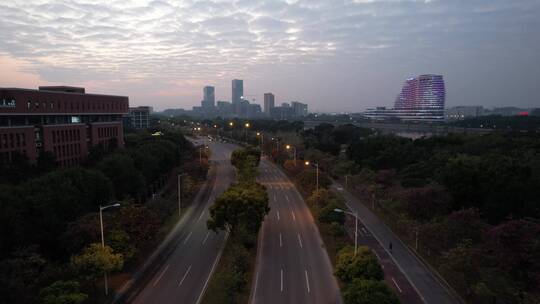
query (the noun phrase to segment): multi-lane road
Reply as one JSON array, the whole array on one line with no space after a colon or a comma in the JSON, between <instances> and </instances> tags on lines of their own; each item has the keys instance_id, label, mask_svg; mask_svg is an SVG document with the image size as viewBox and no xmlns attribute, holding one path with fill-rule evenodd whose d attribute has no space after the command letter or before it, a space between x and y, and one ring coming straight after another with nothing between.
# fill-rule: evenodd
<instances>
[{"instance_id":1,"label":"multi-lane road","mask_svg":"<svg viewBox=\"0 0 540 304\"><path fill-rule=\"evenodd\" d=\"M206 222L209 217L208 209L217 197L224 191L234 179L234 171L230 163L230 155L235 146L229 144L215 143L210 143L210 148L212 152L211 160L214 165L212 174L216 174L214 180L209 182L211 189L208 199L190 208L184 216L182 227L178 228L173 251L164 259L145 283L127 302L132 303L177 303L192 304L199 303L215 266L219 259L219 255L225 241L225 233L217 234L207 229Z\"/></svg>"},{"instance_id":2,"label":"multi-lane road","mask_svg":"<svg viewBox=\"0 0 540 304\"><path fill-rule=\"evenodd\" d=\"M267 187L271 210L264 220L259 237L258 254L253 283L251 289L250 303L254 304L273 303L295 303L326 304L342 302L337 281L333 275L332 266L325 249L316 224L305 202L290 180L278 169L268 161L263 159L261 163L259 181Z\"/></svg>"}]
</instances>

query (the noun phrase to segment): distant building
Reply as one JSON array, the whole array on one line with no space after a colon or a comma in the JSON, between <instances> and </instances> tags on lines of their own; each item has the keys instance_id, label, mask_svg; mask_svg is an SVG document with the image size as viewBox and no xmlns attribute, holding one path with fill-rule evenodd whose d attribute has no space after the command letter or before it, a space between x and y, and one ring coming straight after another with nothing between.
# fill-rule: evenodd
<instances>
[{"instance_id":1,"label":"distant building","mask_svg":"<svg viewBox=\"0 0 540 304\"><path fill-rule=\"evenodd\" d=\"M294 116L294 112L292 107L288 106L289 107L279 106L281 107L276 107L272 108L270 113L272 118L278 120L285 120L292 119Z\"/></svg>"},{"instance_id":2,"label":"distant building","mask_svg":"<svg viewBox=\"0 0 540 304\"><path fill-rule=\"evenodd\" d=\"M23 154L33 163L41 153L47 152L52 153L60 166L73 166L77 165L86 158L91 147L99 145L106 147L124 147L122 116L128 114L129 106L129 97L120 96L93 94L87 94L84 88L63 86L39 87L39 90L15 88L0 88L0 162L7 163L11 162L15 153Z\"/></svg>"},{"instance_id":3,"label":"distant building","mask_svg":"<svg viewBox=\"0 0 540 304\"><path fill-rule=\"evenodd\" d=\"M201 103L201 105L202 107L207 108L214 107L215 105L215 88L212 86L205 86L203 90L203 99Z\"/></svg>"},{"instance_id":4,"label":"distant building","mask_svg":"<svg viewBox=\"0 0 540 304\"><path fill-rule=\"evenodd\" d=\"M226 117L231 117L233 114L233 108L231 102L225 101L217 101L217 112L219 116Z\"/></svg>"},{"instance_id":5,"label":"distant building","mask_svg":"<svg viewBox=\"0 0 540 304\"><path fill-rule=\"evenodd\" d=\"M243 80L235 79L233 80L232 81L232 86L231 99L233 107L233 110L235 114L240 115L241 111L241 106L242 98L244 94L243 87Z\"/></svg>"},{"instance_id":6,"label":"distant building","mask_svg":"<svg viewBox=\"0 0 540 304\"><path fill-rule=\"evenodd\" d=\"M308 105L300 102L294 101L291 102L291 107L293 108L293 112L296 117L304 117L308 115Z\"/></svg>"},{"instance_id":7,"label":"distant building","mask_svg":"<svg viewBox=\"0 0 540 304\"><path fill-rule=\"evenodd\" d=\"M270 115L270 112L272 108L274 108L275 97L274 96L272 93L265 93L264 96L264 113L268 115Z\"/></svg>"},{"instance_id":8,"label":"distant building","mask_svg":"<svg viewBox=\"0 0 540 304\"><path fill-rule=\"evenodd\" d=\"M261 110L261 106L258 104L249 104L247 110L247 118L256 118L260 117L262 112Z\"/></svg>"},{"instance_id":9,"label":"distant building","mask_svg":"<svg viewBox=\"0 0 540 304\"><path fill-rule=\"evenodd\" d=\"M285 102L281 104L281 107L288 108L292 106L288 103L285 103Z\"/></svg>"},{"instance_id":10,"label":"distant building","mask_svg":"<svg viewBox=\"0 0 540 304\"><path fill-rule=\"evenodd\" d=\"M487 115L494 115L509 116L513 116L518 115L523 112L527 112L529 110L527 109L520 108L514 107L498 107L488 110L486 110L485 113Z\"/></svg>"},{"instance_id":11,"label":"distant building","mask_svg":"<svg viewBox=\"0 0 540 304\"><path fill-rule=\"evenodd\" d=\"M131 127L137 129L147 129L149 126L150 115L153 111L152 107L146 106L141 106L137 107L129 108L129 115Z\"/></svg>"},{"instance_id":12,"label":"distant building","mask_svg":"<svg viewBox=\"0 0 540 304\"><path fill-rule=\"evenodd\" d=\"M472 118L484 115L484 108L481 106L458 106L447 109L445 113L445 116L447 120L461 120L463 119Z\"/></svg>"},{"instance_id":13,"label":"distant building","mask_svg":"<svg viewBox=\"0 0 540 304\"><path fill-rule=\"evenodd\" d=\"M443 76L428 74L412 78L407 79L403 86L401 93L396 97L394 108L390 110L379 108L366 110L365 116L372 119L399 119L405 121L424 121L428 122L443 121L445 117L444 111L446 92Z\"/></svg>"}]
</instances>

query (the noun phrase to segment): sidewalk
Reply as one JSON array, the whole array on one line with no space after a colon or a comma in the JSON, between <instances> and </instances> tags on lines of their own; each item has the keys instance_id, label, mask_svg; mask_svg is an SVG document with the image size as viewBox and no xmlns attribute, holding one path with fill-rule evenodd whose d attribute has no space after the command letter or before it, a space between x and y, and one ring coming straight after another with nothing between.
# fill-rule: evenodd
<instances>
[{"instance_id":1,"label":"sidewalk","mask_svg":"<svg viewBox=\"0 0 540 304\"><path fill-rule=\"evenodd\" d=\"M398 237L361 202L337 182L333 183L332 188L342 194L349 209L353 210L357 210L359 219L366 228L368 233L372 235L384 250L385 255L391 258L395 264L411 284L421 298L424 303L431 304L440 304L461 303L431 272L410 250L406 245L402 243ZM388 246L392 242L392 252L389 252ZM383 256L378 256L380 257L384 260Z\"/></svg>"},{"instance_id":2,"label":"sidewalk","mask_svg":"<svg viewBox=\"0 0 540 304\"><path fill-rule=\"evenodd\" d=\"M362 223L359 223L358 228L358 246L368 246L376 256L384 272L384 279L389 287L394 290L401 303L406 304L419 304L423 303L419 295L404 275L396 265L383 247L379 243ZM354 217L348 216L346 219L346 229L349 236L354 243L354 234L355 222Z\"/></svg>"}]
</instances>

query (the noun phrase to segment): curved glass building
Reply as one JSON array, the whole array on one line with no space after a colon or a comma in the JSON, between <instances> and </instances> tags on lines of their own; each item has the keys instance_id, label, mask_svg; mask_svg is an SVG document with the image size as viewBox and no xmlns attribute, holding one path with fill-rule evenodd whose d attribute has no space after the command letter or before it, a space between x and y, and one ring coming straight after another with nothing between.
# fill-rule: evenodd
<instances>
[{"instance_id":1,"label":"curved glass building","mask_svg":"<svg viewBox=\"0 0 540 304\"><path fill-rule=\"evenodd\" d=\"M442 75L427 74L416 77L407 79L404 84L400 93L395 100L394 108L390 110L382 108L366 110L366 116L370 118L377 119L397 118L404 121L442 121L445 117L445 103L446 93L444 81Z\"/></svg>"},{"instance_id":2,"label":"curved glass building","mask_svg":"<svg viewBox=\"0 0 540 304\"><path fill-rule=\"evenodd\" d=\"M403 120L444 120L444 114L445 100L446 94L444 81L442 75L427 74L412 78L407 79L404 84L401 93L397 96L394 107L397 117Z\"/></svg>"}]
</instances>

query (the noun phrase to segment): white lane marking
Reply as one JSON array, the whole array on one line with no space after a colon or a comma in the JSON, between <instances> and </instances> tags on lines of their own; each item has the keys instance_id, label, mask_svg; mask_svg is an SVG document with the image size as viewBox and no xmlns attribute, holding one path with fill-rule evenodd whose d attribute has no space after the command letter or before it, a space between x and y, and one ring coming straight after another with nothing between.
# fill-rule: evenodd
<instances>
[{"instance_id":1,"label":"white lane marking","mask_svg":"<svg viewBox=\"0 0 540 304\"><path fill-rule=\"evenodd\" d=\"M393 277L391 278L396 287L401 294L402 292L402 290L401 289Z\"/></svg>"},{"instance_id":2,"label":"white lane marking","mask_svg":"<svg viewBox=\"0 0 540 304\"><path fill-rule=\"evenodd\" d=\"M208 231L202 243L204 245L208 238L210 233L210 231Z\"/></svg>"},{"instance_id":3,"label":"white lane marking","mask_svg":"<svg viewBox=\"0 0 540 304\"><path fill-rule=\"evenodd\" d=\"M198 222L201 220L205 212L204 210L203 210L200 216L197 221Z\"/></svg>"},{"instance_id":4,"label":"white lane marking","mask_svg":"<svg viewBox=\"0 0 540 304\"><path fill-rule=\"evenodd\" d=\"M277 202L276 195L275 193L273 196L274 203L275 202Z\"/></svg>"},{"instance_id":5,"label":"white lane marking","mask_svg":"<svg viewBox=\"0 0 540 304\"><path fill-rule=\"evenodd\" d=\"M282 246L282 236L280 232L279 237L279 242L281 248Z\"/></svg>"},{"instance_id":6,"label":"white lane marking","mask_svg":"<svg viewBox=\"0 0 540 304\"><path fill-rule=\"evenodd\" d=\"M293 217L293 221L296 221L296 218L294 212L295 211L291 211L292 217Z\"/></svg>"},{"instance_id":7,"label":"white lane marking","mask_svg":"<svg viewBox=\"0 0 540 304\"><path fill-rule=\"evenodd\" d=\"M281 278L280 291L283 292L283 269L281 269Z\"/></svg>"},{"instance_id":8,"label":"white lane marking","mask_svg":"<svg viewBox=\"0 0 540 304\"><path fill-rule=\"evenodd\" d=\"M224 248L229 236L229 235L228 231L225 235L223 243L218 254L215 259L209 274L205 282L197 300L196 304L200 304L202 300L202 298L205 292L208 285L210 279L214 272L218 262L223 252Z\"/></svg>"},{"instance_id":9,"label":"white lane marking","mask_svg":"<svg viewBox=\"0 0 540 304\"><path fill-rule=\"evenodd\" d=\"M168 269L170 265L171 264L168 264L158 277L155 281L153 285L154 288L158 283L162 277Z\"/></svg>"},{"instance_id":10,"label":"white lane marking","mask_svg":"<svg viewBox=\"0 0 540 304\"><path fill-rule=\"evenodd\" d=\"M302 242L300 235L301 234L297 234L298 238L299 246L302 248L303 247Z\"/></svg>"},{"instance_id":11,"label":"white lane marking","mask_svg":"<svg viewBox=\"0 0 540 304\"><path fill-rule=\"evenodd\" d=\"M187 270L183 277L178 286L180 287L183 283L190 271L192 266L190 265Z\"/></svg>"},{"instance_id":12,"label":"white lane marking","mask_svg":"<svg viewBox=\"0 0 540 304\"><path fill-rule=\"evenodd\" d=\"M305 276L306 282L307 292L310 293L310 287L309 283L308 274L307 270L305 270Z\"/></svg>"},{"instance_id":13,"label":"white lane marking","mask_svg":"<svg viewBox=\"0 0 540 304\"><path fill-rule=\"evenodd\" d=\"M286 193L285 195L286 199L290 204L290 200L288 195Z\"/></svg>"},{"instance_id":14,"label":"white lane marking","mask_svg":"<svg viewBox=\"0 0 540 304\"><path fill-rule=\"evenodd\" d=\"M192 230L186 238L183 244L186 244L191 236L193 232Z\"/></svg>"},{"instance_id":15,"label":"white lane marking","mask_svg":"<svg viewBox=\"0 0 540 304\"><path fill-rule=\"evenodd\" d=\"M277 219L279 222L280 219L280 215L278 210L277 212Z\"/></svg>"}]
</instances>

